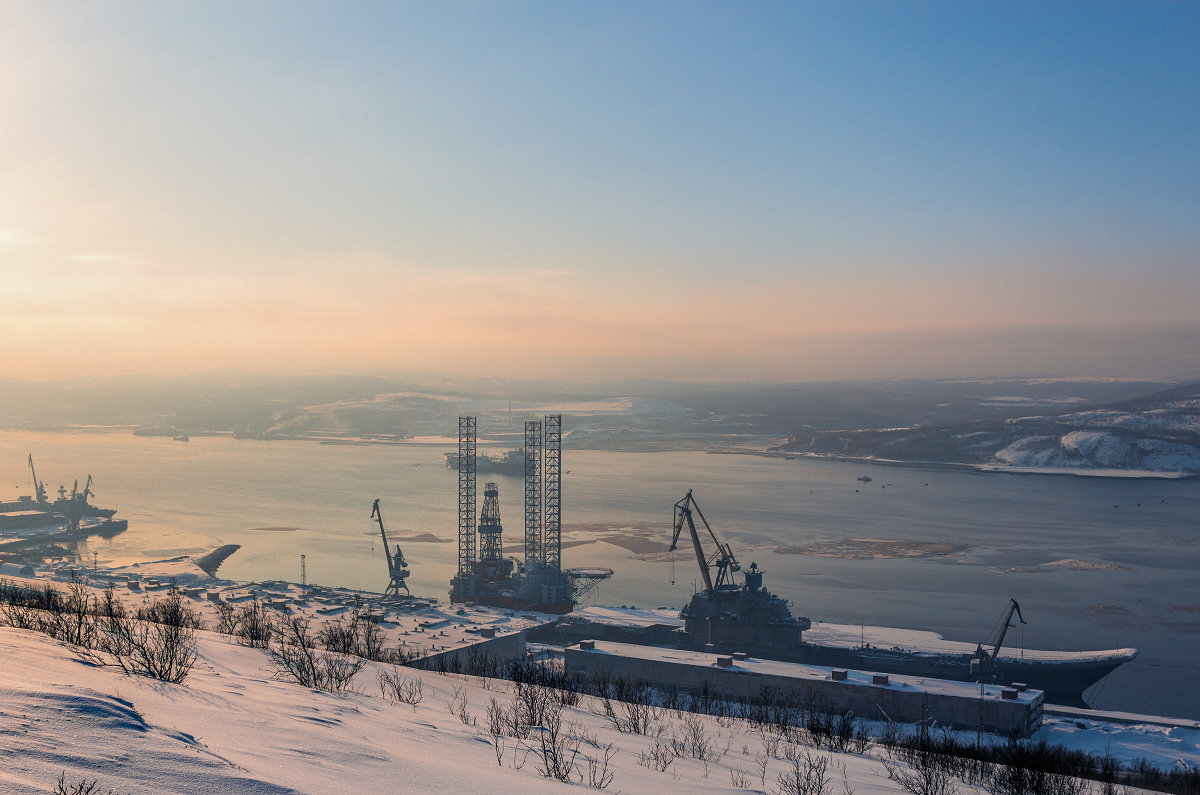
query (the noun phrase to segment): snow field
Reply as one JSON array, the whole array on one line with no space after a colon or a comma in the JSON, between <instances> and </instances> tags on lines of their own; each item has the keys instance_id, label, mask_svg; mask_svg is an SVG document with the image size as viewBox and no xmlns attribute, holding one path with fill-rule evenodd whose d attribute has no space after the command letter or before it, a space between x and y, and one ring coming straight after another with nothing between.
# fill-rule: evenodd
<instances>
[{"instance_id":1,"label":"snow field","mask_svg":"<svg viewBox=\"0 0 1200 795\"><path fill-rule=\"evenodd\" d=\"M98 779L101 790L122 793L173 793L534 792L559 790L566 785L539 775L536 733L522 743L507 737L499 766L485 720L490 698L506 706L513 700L509 683L494 680L487 686L478 678L400 669L423 682L423 700L415 705L393 703L380 696L375 679L376 664L367 665L355 681L360 692L332 695L272 679L267 657L261 650L241 647L214 633L201 631L199 662L184 685L171 685L82 662L69 647L36 633L0 627L0 653L7 662L0 671L0 792L46 793L65 770L67 782ZM611 792L724 792L732 790L730 771L739 766L761 791L753 755L763 752L760 739L739 726L722 728L713 717L698 717L718 752L729 746L719 761L678 759L663 773L638 765L639 755L654 743L651 737L618 733L586 698L578 707L563 710L564 730L595 738L600 745L615 743ZM834 755L857 794L900 791L883 775L880 761L849 755ZM764 790L773 790L788 762L771 759ZM467 726L452 709L461 695L477 725ZM671 719L665 733L681 731L678 719ZM595 756L597 750L584 742L581 752ZM835 784L842 773L829 765Z\"/></svg>"}]
</instances>

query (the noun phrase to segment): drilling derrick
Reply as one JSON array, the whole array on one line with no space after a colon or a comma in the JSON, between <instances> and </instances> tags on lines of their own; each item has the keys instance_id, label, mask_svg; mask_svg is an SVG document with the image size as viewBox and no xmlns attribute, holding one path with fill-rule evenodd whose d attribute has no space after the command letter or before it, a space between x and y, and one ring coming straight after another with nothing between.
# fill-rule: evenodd
<instances>
[{"instance_id":1,"label":"drilling derrick","mask_svg":"<svg viewBox=\"0 0 1200 795\"><path fill-rule=\"evenodd\" d=\"M538 421L525 421L525 461L524 484L525 508L525 531L524 556L527 569L531 570L536 567L532 565L543 560L542 549L542 423Z\"/></svg>"},{"instance_id":2,"label":"drilling derrick","mask_svg":"<svg viewBox=\"0 0 1200 795\"><path fill-rule=\"evenodd\" d=\"M502 539L502 527L498 504L498 485L492 481L485 485L485 496L479 520L478 531L480 543L479 576L482 582L487 583L503 581L511 574L513 562L503 558Z\"/></svg>"},{"instance_id":3,"label":"drilling derrick","mask_svg":"<svg viewBox=\"0 0 1200 795\"><path fill-rule=\"evenodd\" d=\"M474 603L558 613L570 612L574 605L573 593L590 591L596 581L611 576L611 570L561 570L561 415L549 415L543 421L526 421L524 457L525 559L518 569L514 558L504 558L497 483L488 482L477 527L474 514L476 491L476 418L460 417L458 469L459 545L459 568L452 581L451 602ZM476 557L476 531L479 543Z\"/></svg>"},{"instance_id":4,"label":"drilling derrick","mask_svg":"<svg viewBox=\"0 0 1200 795\"><path fill-rule=\"evenodd\" d=\"M476 499L476 417L459 417L458 462L458 570L452 581L451 602L463 602L473 599L477 591L475 523Z\"/></svg>"},{"instance_id":5,"label":"drilling derrick","mask_svg":"<svg viewBox=\"0 0 1200 795\"><path fill-rule=\"evenodd\" d=\"M545 579L542 588L542 601L559 609L563 607L568 611L572 608L571 589L568 580L561 568L561 488L562 480L561 457L561 415L546 415L544 428L543 477L544 520L542 539L542 557L545 567Z\"/></svg>"},{"instance_id":6,"label":"drilling derrick","mask_svg":"<svg viewBox=\"0 0 1200 795\"><path fill-rule=\"evenodd\" d=\"M548 575L560 572L561 564L561 415L548 415L545 419L544 470L544 521L542 557L546 563Z\"/></svg>"}]
</instances>

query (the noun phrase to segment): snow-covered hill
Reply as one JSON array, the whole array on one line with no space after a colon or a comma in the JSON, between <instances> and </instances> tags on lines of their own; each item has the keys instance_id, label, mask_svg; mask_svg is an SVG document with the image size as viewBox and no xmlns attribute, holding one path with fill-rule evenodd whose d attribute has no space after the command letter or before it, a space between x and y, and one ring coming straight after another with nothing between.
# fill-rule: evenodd
<instances>
[{"instance_id":1,"label":"snow-covered hill","mask_svg":"<svg viewBox=\"0 0 1200 795\"><path fill-rule=\"evenodd\" d=\"M509 682L401 669L422 682L423 700L413 705L390 701L377 694L374 663L358 674L358 692L330 694L272 679L264 651L240 646L214 633L200 632L199 664L183 685L173 685L90 664L66 646L39 634L0 626L0 791L13 794L50 792L61 774L68 784L96 781L101 793L254 793L525 792L562 791L567 785L540 775L537 731L524 741L502 738L499 760L486 715L492 699L504 706L514 699ZM610 743L610 792L775 792L792 763L764 752L764 738L741 722L691 715L689 729L678 714L666 713L659 736L618 733L591 699L563 710L563 730L581 739L578 769L586 783L587 758L602 759ZM1156 765L1200 764L1200 731L1182 728L1147 728L1073 719L1048 719L1043 736L1069 747L1112 753L1124 761L1143 756ZM904 790L888 778L878 749L863 755L813 751L828 759L829 790L871 795ZM707 759L675 758L664 771L644 759L654 745L686 732L710 742ZM759 759L767 760L765 776L756 766ZM576 774L572 786L587 789ZM977 791L962 785L963 795Z\"/></svg>"},{"instance_id":2,"label":"snow-covered hill","mask_svg":"<svg viewBox=\"0 0 1200 795\"><path fill-rule=\"evenodd\" d=\"M780 450L883 460L974 464L985 468L1028 471L1066 471L1083 473L1200 475L1200 385L1193 385L1105 407L1067 413L1014 417L1003 420L981 420L965 424L793 435Z\"/></svg>"}]
</instances>

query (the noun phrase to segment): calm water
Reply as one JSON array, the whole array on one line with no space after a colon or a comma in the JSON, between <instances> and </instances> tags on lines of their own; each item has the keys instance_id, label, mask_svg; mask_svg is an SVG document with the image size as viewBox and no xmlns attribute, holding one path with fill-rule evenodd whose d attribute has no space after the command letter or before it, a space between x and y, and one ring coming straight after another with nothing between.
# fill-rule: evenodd
<instances>
[{"instance_id":1,"label":"calm water","mask_svg":"<svg viewBox=\"0 0 1200 795\"><path fill-rule=\"evenodd\" d=\"M767 570L766 585L813 619L933 629L956 640L981 641L997 621L1009 597L1018 599L1029 622L1013 640L1053 648L1139 647L1143 656L1118 671L1092 695L1098 707L1200 717L1200 690L1193 685L1200 649L1200 482L1032 477L697 453L619 453L571 450L568 438L564 452L564 540L595 539L606 528L632 528L669 542L672 504L691 487L713 526L729 540L744 565L754 560ZM33 491L25 459L30 451L48 488L93 473L98 505L117 507L131 529L112 540L92 540L78 549L83 560L119 564L206 551L225 543L243 545L220 572L233 580L299 579L302 552L311 582L381 591L388 581L376 526L369 519L372 500L380 497L389 533L433 533L447 543L403 543L415 594L445 597L456 560L456 477L443 466L443 446L343 446L198 437L187 443L118 433L40 433L0 432L0 486L4 497ZM677 556L675 585L667 562L639 561L621 548L601 541L563 550L567 566L609 566L617 572L594 599L602 604L680 605L691 596L696 566L686 554ZM774 554L774 547L857 538L955 542L969 549L951 558L859 560ZM510 544L523 538L521 480L499 477L501 510ZM1110 564L1121 568L1005 573L1066 558Z\"/></svg>"}]
</instances>

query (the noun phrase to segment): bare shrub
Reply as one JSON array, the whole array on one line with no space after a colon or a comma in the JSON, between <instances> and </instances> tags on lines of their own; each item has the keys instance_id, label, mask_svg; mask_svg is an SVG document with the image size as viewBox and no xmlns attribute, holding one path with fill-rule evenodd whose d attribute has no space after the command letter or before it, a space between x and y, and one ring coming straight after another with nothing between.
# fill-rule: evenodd
<instances>
[{"instance_id":1,"label":"bare shrub","mask_svg":"<svg viewBox=\"0 0 1200 795\"><path fill-rule=\"evenodd\" d=\"M851 713L842 713L832 717L829 727L830 731L826 741L831 750L841 753L846 751L851 745L854 740L856 732L856 721Z\"/></svg>"},{"instance_id":2,"label":"bare shrub","mask_svg":"<svg viewBox=\"0 0 1200 795\"><path fill-rule=\"evenodd\" d=\"M380 670L376 676L383 696L399 703L403 703L415 706L423 700L423 684L420 678L406 676L394 667L390 670Z\"/></svg>"},{"instance_id":3,"label":"bare shrub","mask_svg":"<svg viewBox=\"0 0 1200 795\"><path fill-rule=\"evenodd\" d=\"M539 753L537 769L543 776L565 782L569 781L576 768L576 759L579 754L579 739L563 731L562 714L562 707L556 703L548 702L537 732L538 745L536 749Z\"/></svg>"},{"instance_id":4,"label":"bare shrub","mask_svg":"<svg viewBox=\"0 0 1200 795\"><path fill-rule=\"evenodd\" d=\"M604 790L612 783L614 775L611 769L611 764L616 752L614 744L608 743L602 746L597 746L598 753L594 755L583 755L585 769L579 769L578 774L578 781L587 787Z\"/></svg>"},{"instance_id":5,"label":"bare shrub","mask_svg":"<svg viewBox=\"0 0 1200 795\"><path fill-rule=\"evenodd\" d=\"M782 795L828 795L829 785L828 769L829 757L813 752L806 748L792 756L790 769L778 775L778 792Z\"/></svg>"},{"instance_id":6,"label":"bare shrub","mask_svg":"<svg viewBox=\"0 0 1200 795\"><path fill-rule=\"evenodd\" d=\"M681 733L671 735L670 746L675 755L681 757L688 757L704 761L717 761L721 756L714 751L712 739L706 731L703 722L699 716L694 713L685 713L683 720L683 729Z\"/></svg>"},{"instance_id":7,"label":"bare shrub","mask_svg":"<svg viewBox=\"0 0 1200 795\"><path fill-rule=\"evenodd\" d=\"M636 683L623 679L597 679L597 692L601 702L603 714L618 732L645 735L660 732L662 709L654 705L654 692L646 683Z\"/></svg>"},{"instance_id":8,"label":"bare shrub","mask_svg":"<svg viewBox=\"0 0 1200 795\"><path fill-rule=\"evenodd\" d=\"M448 705L448 710L453 714L457 716L464 725L471 726L477 725L477 719L469 710L469 705L465 690L463 687L456 687L452 698Z\"/></svg>"},{"instance_id":9,"label":"bare shrub","mask_svg":"<svg viewBox=\"0 0 1200 795\"><path fill-rule=\"evenodd\" d=\"M498 765L502 765L504 749L503 737L505 727L507 723L504 707L498 703L495 698L490 698L489 705L486 711L488 730L492 738L494 754Z\"/></svg>"},{"instance_id":10,"label":"bare shrub","mask_svg":"<svg viewBox=\"0 0 1200 795\"><path fill-rule=\"evenodd\" d=\"M92 649L95 645L94 599L90 594L85 583L77 571L70 574L65 594L55 592L57 597L48 600L55 603L56 610L48 611L47 616L50 620L47 633L56 639L72 645Z\"/></svg>"},{"instance_id":11,"label":"bare shrub","mask_svg":"<svg viewBox=\"0 0 1200 795\"><path fill-rule=\"evenodd\" d=\"M268 649L276 633L276 619L259 600L253 600L241 608L237 617L236 628L236 635L241 645L257 648Z\"/></svg>"},{"instance_id":12,"label":"bare shrub","mask_svg":"<svg viewBox=\"0 0 1200 795\"><path fill-rule=\"evenodd\" d=\"M561 714L562 707L551 698L551 692L549 688L527 682L514 682L514 694L508 711L510 728L514 737L525 738L532 727L545 725L546 715L554 710Z\"/></svg>"},{"instance_id":13,"label":"bare shrub","mask_svg":"<svg viewBox=\"0 0 1200 795\"><path fill-rule=\"evenodd\" d=\"M82 779L76 784L67 784L65 770L57 780L54 792L55 795L101 795L99 788L99 780L97 779L89 782L86 778Z\"/></svg>"},{"instance_id":14,"label":"bare shrub","mask_svg":"<svg viewBox=\"0 0 1200 795\"><path fill-rule=\"evenodd\" d=\"M939 755L927 750L920 749L909 756L909 767L892 762L884 762L889 778L914 795L955 795L958 790L955 780Z\"/></svg>"},{"instance_id":15,"label":"bare shrub","mask_svg":"<svg viewBox=\"0 0 1200 795\"><path fill-rule=\"evenodd\" d=\"M164 599L148 603L140 607L135 616L128 616L118 601L107 602L102 627L105 635L99 647L111 654L120 668L127 673L150 676L169 683L182 683L195 665L197 658L196 632L202 625L202 621L192 608L184 602L180 593L173 589Z\"/></svg>"},{"instance_id":16,"label":"bare shrub","mask_svg":"<svg viewBox=\"0 0 1200 795\"><path fill-rule=\"evenodd\" d=\"M354 677L366 662L362 658L337 652L319 652L310 630L310 620L306 617L292 616L284 620L272 639L269 650L276 677L289 679L303 686L330 692L339 692L349 689Z\"/></svg>"},{"instance_id":17,"label":"bare shrub","mask_svg":"<svg viewBox=\"0 0 1200 795\"><path fill-rule=\"evenodd\" d=\"M346 619L327 622L318 633L318 641L326 650L347 655L352 655L375 661L382 661L388 656L383 647L383 633L377 619L365 611L360 597L356 597L355 603Z\"/></svg>"},{"instance_id":18,"label":"bare shrub","mask_svg":"<svg viewBox=\"0 0 1200 795\"><path fill-rule=\"evenodd\" d=\"M668 746L655 740L647 750L639 755L638 764L649 769L664 773L669 769L677 757Z\"/></svg>"},{"instance_id":19,"label":"bare shrub","mask_svg":"<svg viewBox=\"0 0 1200 795\"><path fill-rule=\"evenodd\" d=\"M218 616L217 620L216 629L220 634L227 636L232 636L237 634L240 624L240 614L233 605L227 602L221 601L214 604Z\"/></svg>"}]
</instances>

